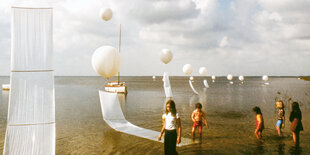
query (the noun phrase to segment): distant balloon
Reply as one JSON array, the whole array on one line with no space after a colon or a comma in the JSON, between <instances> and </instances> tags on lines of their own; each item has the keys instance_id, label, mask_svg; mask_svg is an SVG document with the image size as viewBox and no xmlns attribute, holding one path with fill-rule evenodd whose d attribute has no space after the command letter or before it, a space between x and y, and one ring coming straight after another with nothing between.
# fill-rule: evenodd
<instances>
[{"instance_id":1,"label":"distant balloon","mask_svg":"<svg viewBox=\"0 0 310 155\"><path fill-rule=\"evenodd\" d=\"M244 81L244 76L240 75L239 78L240 81Z\"/></svg>"},{"instance_id":2,"label":"distant balloon","mask_svg":"<svg viewBox=\"0 0 310 155\"><path fill-rule=\"evenodd\" d=\"M230 82L233 78L234 77L230 74L229 75L228 73L227 78Z\"/></svg>"},{"instance_id":3,"label":"distant balloon","mask_svg":"<svg viewBox=\"0 0 310 155\"><path fill-rule=\"evenodd\" d=\"M162 49L161 53L160 54L160 59L164 64L168 64L172 59L173 58L173 54L172 54L171 50L167 49Z\"/></svg>"},{"instance_id":4,"label":"distant balloon","mask_svg":"<svg viewBox=\"0 0 310 155\"><path fill-rule=\"evenodd\" d=\"M193 69L191 65L189 64L185 64L183 67L183 71L186 75L190 75L192 73Z\"/></svg>"},{"instance_id":5,"label":"distant balloon","mask_svg":"<svg viewBox=\"0 0 310 155\"><path fill-rule=\"evenodd\" d=\"M268 79L269 79L267 75L263 75L262 78L263 81L268 81Z\"/></svg>"},{"instance_id":6,"label":"distant balloon","mask_svg":"<svg viewBox=\"0 0 310 155\"><path fill-rule=\"evenodd\" d=\"M110 46L102 46L98 48L97 48L93 54L92 57L92 66L96 73L108 79L111 77L113 77L116 73L120 71L121 65L121 58L120 54L114 47Z\"/></svg>"},{"instance_id":7,"label":"distant balloon","mask_svg":"<svg viewBox=\"0 0 310 155\"><path fill-rule=\"evenodd\" d=\"M216 78L215 74L214 76L213 74L211 77L212 80L215 80Z\"/></svg>"},{"instance_id":8,"label":"distant balloon","mask_svg":"<svg viewBox=\"0 0 310 155\"><path fill-rule=\"evenodd\" d=\"M109 8L104 8L100 10L100 16L103 20L107 21L111 19L112 18L112 14L113 14L111 9Z\"/></svg>"},{"instance_id":9,"label":"distant balloon","mask_svg":"<svg viewBox=\"0 0 310 155\"><path fill-rule=\"evenodd\" d=\"M207 74L207 70L206 67L200 67L199 71L200 75L204 76L205 75Z\"/></svg>"},{"instance_id":10,"label":"distant balloon","mask_svg":"<svg viewBox=\"0 0 310 155\"><path fill-rule=\"evenodd\" d=\"M194 79L193 75L192 77L191 75L190 80L193 81Z\"/></svg>"}]
</instances>

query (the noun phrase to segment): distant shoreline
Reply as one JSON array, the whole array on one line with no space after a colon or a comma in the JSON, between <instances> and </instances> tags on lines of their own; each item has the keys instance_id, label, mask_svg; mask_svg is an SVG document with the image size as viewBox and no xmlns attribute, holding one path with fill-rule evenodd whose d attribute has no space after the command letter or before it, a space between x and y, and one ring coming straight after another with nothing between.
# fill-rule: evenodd
<instances>
[{"instance_id":1,"label":"distant shoreline","mask_svg":"<svg viewBox=\"0 0 310 155\"><path fill-rule=\"evenodd\" d=\"M310 81L310 77L302 77L300 78L306 81Z\"/></svg>"}]
</instances>

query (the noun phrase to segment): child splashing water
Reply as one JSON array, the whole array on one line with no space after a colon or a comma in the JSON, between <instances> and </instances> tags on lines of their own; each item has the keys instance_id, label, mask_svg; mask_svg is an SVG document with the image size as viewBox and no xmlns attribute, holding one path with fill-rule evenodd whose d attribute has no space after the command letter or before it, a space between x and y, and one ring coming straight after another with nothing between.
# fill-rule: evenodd
<instances>
[{"instance_id":1,"label":"child splashing water","mask_svg":"<svg viewBox=\"0 0 310 155\"><path fill-rule=\"evenodd\" d=\"M204 120L204 122L207 128L208 128L206 117L204 112L201 110L202 106L200 103L196 103L195 105L195 109L192 113L191 118L193 122L192 133L192 137L194 141L195 137L195 131L198 126L199 131L200 139L202 138L202 120Z\"/></svg>"}]
</instances>

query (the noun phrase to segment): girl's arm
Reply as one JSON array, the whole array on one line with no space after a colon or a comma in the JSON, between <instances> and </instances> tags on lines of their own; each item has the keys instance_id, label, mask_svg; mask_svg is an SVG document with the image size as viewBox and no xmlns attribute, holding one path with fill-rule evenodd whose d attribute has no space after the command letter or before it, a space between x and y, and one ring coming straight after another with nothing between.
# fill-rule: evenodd
<instances>
[{"instance_id":1,"label":"girl's arm","mask_svg":"<svg viewBox=\"0 0 310 155\"><path fill-rule=\"evenodd\" d=\"M285 116L282 117L283 121L282 124L282 128L286 127L285 126Z\"/></svg>"},{"instance_id":2,"label":"girl's arm","mask_svg":"<svg viewBox=\"0 0 310 155\"><path fill-rule=\"evenodd\" d=\"M160 141L163 133L165 129L165 118L162 118L162 122L163 122L162 128L159 136L158 137L159 142Z\"/></svg>"},{"instance_id":3,"label":"girl's arm","mask_svg":"<svg viewBox=\"0 0 310 155\"><path fill-rule=\"evenodd\" d=\"M194 116L194 112L192 112L191 118L194 123L195 121Z\"/></svg>"},{"instance_id":4,"label":"girl's arm","mask_svg":"<svg viewBox=\"0 0 310 155\"><path fill-rule=\"evenodd\" d=\"M203 113L203 116L204 122L207 128L208 128L208 126L205 113Z\"/></svg>"},{"instance_id":5,"label":"girl's arm","mask_svg":"<svg viewBox=\"0 0 310 155\"><path fill-rule=\"evenodd\" d=\"M182 132L181 123L181 119L179 118L177 118L178 130L177 144L179 144L181 141L181 130Z\"/></svg>"}]
</instances>

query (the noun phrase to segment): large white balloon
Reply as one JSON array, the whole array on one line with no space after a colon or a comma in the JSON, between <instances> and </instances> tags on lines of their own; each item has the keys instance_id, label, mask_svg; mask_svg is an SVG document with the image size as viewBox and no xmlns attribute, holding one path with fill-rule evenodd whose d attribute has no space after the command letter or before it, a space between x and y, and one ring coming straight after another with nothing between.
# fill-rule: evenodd
<instances>
[{"instance_id":1,"label":"large white balloon","mask_svg":"<svg viewBox=\"0 0 310 155\"><path fill-rule=\"evenodd\" d=\"M190 75L192 73L193 69L191 65L189 64L185 64L183 67L183 71L186 75Z\"/></svg>"},{"instance_id":2,"label":"large white balloon","mask_svg":"<svg viewBox=\"0 0 310 155\"><path fill-rule=\"evenodd\" d=\"M204 76L205 75L207 74L207 70L206 67L200 67L199 71L200 75Z\"/></svg>"},{"instance_id":3,"label":"large white balloon","mask_svg":"<svg viewBox=\"0 0 310 155\"><path fill-rule=\"evenodd\" d=\"M114 47L110 46L102 46L98 48L97 48L93 54L92 57L92 66L95 71L96 72L100 75L108 79L111 77L113 77L116 73L120 71L121 65L121 58L120 54Z\"/></svg>"},{"instance_id":4,"label":"large white balloon","mask_svg":"<svg viewBox=\"0 0 310 155\"><path fill-rule=\"evenodd\" d=\"M227 78L229 81L233 79L233 77L230 73L229 75L228 73Z\"/></svg>"},{"instance_id":5,"label":"large white balloon","mask_svg":"<svg viewBox=\"0 0 310 155\"><path fill-rule=\"evenodd\" d=\"M102 19L106 21L110 20L112 18L112 14L113 14L111 9L109 8L104 8L100 10L100 14L99 14Z\"/></svg>"},{"instance_id":6,"label":"large white balloon","mask_svg":"<svg viewBox=\"0 0 310 155\"><path fill-rule=\"evenodd\" d=\"M166 49L162 49L161 53L160 54L160 59L163 63L167 64L172 60L173 56L172 52L170 51L172 50Z\"/></svg>"},{"instance_id":7,"label":"large white balloon","mask_svg":"<svg viewBox=\"0 0 310 155\"><path fill-rule=\"evenodd\" d=\"M239 78L240 81L244 81L244 76L240 75Z\"/></svg>"},{"instance_id":8,"label":"large white balloon","mask_svg":"<svg viewBox=\"0 0 310 155\"><path fill-rule=\"evenodd\" d=\"M269 80L267 79L269 79L267 75L263 75L262 78L262 80L267 81Z\"/></svg>"},{"instance_id":9,"label":"large white balloon","mask_svg":"<svg viewBox=\"0 0 310 155\"><path fill-rule=\"evenodd\" d=\"M215 80L217 78L215 77L217 76L213 75L211 76L212 80Z\"/></svg>"}]
</instances>

